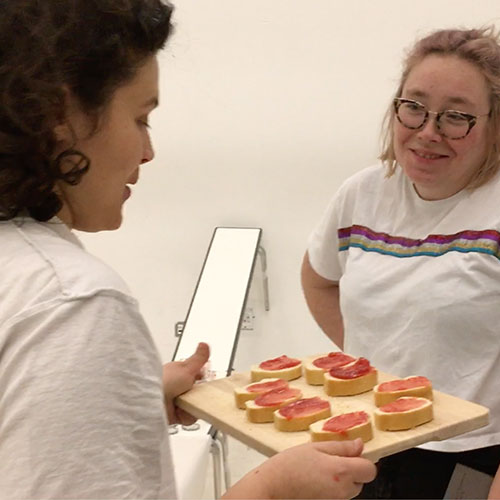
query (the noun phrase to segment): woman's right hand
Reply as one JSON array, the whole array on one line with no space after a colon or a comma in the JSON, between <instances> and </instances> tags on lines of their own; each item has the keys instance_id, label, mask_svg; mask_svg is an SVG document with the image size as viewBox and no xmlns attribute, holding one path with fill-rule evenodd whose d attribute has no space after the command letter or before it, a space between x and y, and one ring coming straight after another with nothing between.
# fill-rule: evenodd
<instances>
[{"instance_id":1,"label":"woman's right hand","mask_svg":"<svg viewBox=\"0 0 500 500\"><path fill-rule=\"evenodd\" d=\"M359 494L364 483L372 482L376 475L376 466L370 461L360 457L363 447L362 441L358 439L354 441L336 442L332 441L309 443L290 448L274 456L246 475L227 492L223 498L236 498L321 499L343 499L352 498Z\"/></svg>"}]
</instances>

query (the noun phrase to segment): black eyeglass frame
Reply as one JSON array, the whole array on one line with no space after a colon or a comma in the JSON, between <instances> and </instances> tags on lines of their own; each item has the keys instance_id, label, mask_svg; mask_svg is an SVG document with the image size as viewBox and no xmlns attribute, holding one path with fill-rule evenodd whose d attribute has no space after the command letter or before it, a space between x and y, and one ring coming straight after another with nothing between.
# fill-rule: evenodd
<instances>
[{"instance_id":1,"label":"black eyeglass frame","mask_svg":"<svg viewBox=\"0 0 500 500\"><path fill-rule=\"evenodd\" d=\"M427 122L430 114L436 115L436 125L441 135L451 140L458 140L466 137L477 122L478 118L491 115L491 111L485 114L479 115L475 115L455 110L449 109L438 112L428 110L426 106L415 100L398 97L393 100L396 117L401 124L406 128L413 130L421 129ZM465 118L468 123L468 129L466 133L459 137L450 137L443 133L440 126L440 117L449 112L455 113ZM417 127L411 127L402 122L399 116L399 108L403 103L415 104L419 106L426 112L422 123Z\"/></svg>"}]
</instances>

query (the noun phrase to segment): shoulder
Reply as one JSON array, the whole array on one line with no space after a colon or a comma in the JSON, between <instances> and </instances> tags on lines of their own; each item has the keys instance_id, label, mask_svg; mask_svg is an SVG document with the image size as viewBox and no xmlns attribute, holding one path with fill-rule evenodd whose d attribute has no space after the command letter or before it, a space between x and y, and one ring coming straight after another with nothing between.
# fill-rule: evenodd
<instances>
[{"instance_id":1,"label":"shoulder","mask_svg":"<svg viewBox=\"0 0 500 500\"><path fill-rule=\"evenodd\" d=\"M105 294L114 295L122 301L137 309L137 302L131 297L128 287L116 272L103 262L85 250L74 235L61 223L39 223L31 219L0 222L0 267L2 271L2 280L0 280L0 325L12 322L35 313L44 308L50 308L52 304Z\"/></svg>"},{"instance_id":2,"label":"shoulder","mask_svg":"<svg viewBox=\"0 0 500 500\"><path fill-rule=\"evenodd\" d=\"M386 175L386 169L380 162L361 170L348 178L343 182L331 201L329 211L336 213L349 213L356 208L369 207L377 204L380 200L392 195L402 179L400 169L398 169L394 175L388 178Z\"/></svg>"},{"instance_id":3,"label":"shoulder","mask_svg":"<svg viewBox=\"0 0 500 500\"><path fill-rule=\"evenodd\" d=\"M128 296L130 292L122 278L109 266L102 261L85 250L75 235L60 222L52 221L45 223L40 223L30 220L11 225L11 233L9 238L12 243L13 253L25 270L25 274L30 273L34 276L44 274L54 282L62 295L67 297L80 296L88 296L102 290L113 290Z\"/></svg>"},{"instance_id":4,"label":"shoulder","mask_svg":"<svg viewBox=\"0 0 500 500\"><path fill-rule=\"evenodd\" d=\"M344 181L339 190L339 193L345 194L358 192L360 190L367 192L377 192L398 180L400 172L398 168L396 172L393 176L388 178L386 175L387 171L384 165L380 163L377 163L361 170L351 176Z\"/></svg>"}]
</instances>

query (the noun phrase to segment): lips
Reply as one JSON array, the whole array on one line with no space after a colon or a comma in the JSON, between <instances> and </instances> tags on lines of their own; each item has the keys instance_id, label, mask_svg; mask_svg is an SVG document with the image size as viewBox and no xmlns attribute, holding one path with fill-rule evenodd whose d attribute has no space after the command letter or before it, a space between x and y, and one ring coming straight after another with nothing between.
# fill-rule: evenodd
<instances>
[{"instance_id":1,"label":"lips","mask_svg":"<svg viewBox=\"0 0 500 500\"><path fill-rule=\"evenodd\" d=\"M436 160L446 158L450 157L447 155L434 152L424 150L410 149L414 154L420 158L427 160Z\"/></svg>"},{"instance_id":2,"label":"lips","mask_svg":"<svg viewBox=\"0 0 500 500\"><path fill-rule=\"evenodd\" d=\"M128 178L127 183L128 184L132 184L132 185L137 183L139 179L139 169L136 169L130 177Z\"/></svg>"},{"instance_id":3,"label":"lips","mask_svg":"<svg viewBox=\"0 0 500 500\"><path fill-rule=\"evenodd\" d=\"M128 199L131 195L132 192L131 191L130 187L127 185L126 184L123 195L123 199L124 201Z\"/></svg>"},{"instance_id":4,"label":"lips","mask_svg":"<svg viewBox=\"0 0 500 500\"><path fill-rule=\"evenodd\" d=\"M138 182L139 178L139 169L138 169L134 171L134 172L129 178L126 183L124 191L123 199L126 200L131 196L132 192L131 187L129 186L134 185Z\"/></svg>"}]
</instances>

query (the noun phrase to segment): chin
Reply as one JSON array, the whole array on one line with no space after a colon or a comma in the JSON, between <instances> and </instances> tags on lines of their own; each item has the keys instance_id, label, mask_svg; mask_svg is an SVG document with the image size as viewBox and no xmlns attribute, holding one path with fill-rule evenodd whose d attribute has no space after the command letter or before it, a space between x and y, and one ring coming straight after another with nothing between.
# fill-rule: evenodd
<instances>
[{"instance_id":1,"label":"chin","mask_svg":"<svg viewBox=\"0 0 500 500\"><path fill-rule=\"evenodd\" d=\"M120 228L122 224L122 217L120 217L119 220L112 222L111 222L104 227L103 227L97 231L111 231L116 230Z\"/></svg>"},{"instance_id":2,"label":"chin","mask_svg":"<svg viewBox=\"0 0 500 500\"><path fill-rule=\"evenodd\" d=\"M432 183L436 181L436 172L430 171L426 171L414 166L409 166L403 169L405 174L412 182L417 183Z\"/></svg>"},{"instance_id":3,"label":"chin","mask_svg":"<svg viewBox=\"0 0 500 500\"><path fill-rule=\"evenodd\" d=\"M118 218L111 220L112 219L107 220L93 221L89 220L74 224L73 229L84 232L90 232L92 233L104 231L112 231L117 229L121 227L122 223L122 218L121 213Z\"/></svg>"}]
</instances>

